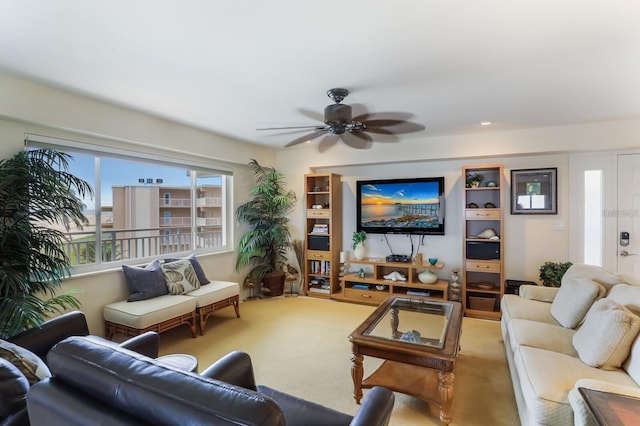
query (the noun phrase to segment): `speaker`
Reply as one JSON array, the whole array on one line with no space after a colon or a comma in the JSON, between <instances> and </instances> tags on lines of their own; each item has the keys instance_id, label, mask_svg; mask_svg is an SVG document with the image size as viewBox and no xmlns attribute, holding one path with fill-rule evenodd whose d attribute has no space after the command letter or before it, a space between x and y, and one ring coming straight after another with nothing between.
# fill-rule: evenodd
<instances>
[{"instance_id":1,"label":"speaker","mask_svg":"<svg viewBox=\"0 0 640 426\"><path fill-rule=\"evenodd\" d=\"M309 249L312 250L329 251L329 236L309 236Z\"/></svg>"},{"instance_id":2,"label":"speaker","mask_svg":"<svg viewBox=\"0 0 640 426\"><path fill-rule=\"evenodd\" d=\"M489 260L495 260L500 259L500 242L486 242L468 241L466 247L466 259Z\"/></svg>"}]
</instances>

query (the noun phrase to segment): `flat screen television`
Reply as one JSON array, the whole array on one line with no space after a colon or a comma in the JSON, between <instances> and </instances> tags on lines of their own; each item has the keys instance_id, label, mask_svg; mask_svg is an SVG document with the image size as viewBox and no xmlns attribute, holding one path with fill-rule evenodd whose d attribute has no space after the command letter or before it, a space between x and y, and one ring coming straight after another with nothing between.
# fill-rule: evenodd
<instances>
[{"instance_id":1,"label":"flat screen television","mask_svg":"<svg viewBox=\"0 0 640 426\"><path fill-rule=\"evenodd\" d=\"M357 230L375 234L402 234L445 235L445 217L444 177L425 178L383 179L357 181Z\"/></svg>"}]
</instances>

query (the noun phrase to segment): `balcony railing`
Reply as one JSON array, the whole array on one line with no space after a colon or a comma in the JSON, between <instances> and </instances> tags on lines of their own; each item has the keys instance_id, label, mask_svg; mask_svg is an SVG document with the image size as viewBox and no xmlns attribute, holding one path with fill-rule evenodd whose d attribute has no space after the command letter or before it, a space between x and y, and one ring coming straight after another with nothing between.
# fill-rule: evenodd
<instances>
[{"instance_id":1,"label":"balcony railing","mask_svg":"<svg viewBox=\"0 0 640 426\"><path fill-rule=\"evenodd\" d=\"M222 218L218 217L202 218L198 217L197 219L196 217L196 225L200 227L209 226L221 226L222 224Z\"/></svg>"},{"instance_id":2,"label":"balcony railing","mask_svg":"<svg viewBox=\"0 0 640 426\"><path fill-rule=\"evenodd\" d=\"M200 197L196 199L196 206L199 207L222 207L223 205L223 201L222 197Z\"/></svg>"},{"instance_id":3,"label":"balcony railing","mask_svg":"<svg viewBox=\"0 0 640 426\"><path fill-rule=\"evenodd\" d=\"M159 206L162 207L190 207L191 205L191 199L189 198L184 199L176 198L160 198L159 202Z\"/></svg>"},{"instance_id":4,"label":"balcony railing","mask_svg":"<svg viewBox=\"0 0 640 426\"><path fill-rule=\"evenodd\" d=\"M192 235L189 229L181 228L164 228L130 229L122 229L110 231L103 231L101 235L100 252L100 259L101 263L169 254L190 251L196 248L210 248L221 247L223 243L222 231L197 232L196 236L195 247L192 243ZM96 243L95 232L70 232L66 234L68 241L64 247L65 252L70 259L72 265L89 264L99 262L96 253ZM174 231L169 234L164 233L168 230Z\"/></svg>"}]
</instances>

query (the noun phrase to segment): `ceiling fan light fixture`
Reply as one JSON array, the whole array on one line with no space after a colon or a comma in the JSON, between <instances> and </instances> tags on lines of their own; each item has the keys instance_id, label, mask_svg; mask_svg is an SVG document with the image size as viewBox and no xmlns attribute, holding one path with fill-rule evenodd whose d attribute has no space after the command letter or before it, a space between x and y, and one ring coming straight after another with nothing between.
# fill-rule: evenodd
<instances>
[{"instance_id":1,"label":"ceiling fan light fixture","mask_svg":"<svg viewBox=\"0 0 640 426\"><path fill-rule=\"evenodd\" d=\"M491 121L484 121L480 122L480 125L483 126L489 126L493 124L493 122Z\"/></svg>"}]
</instances>

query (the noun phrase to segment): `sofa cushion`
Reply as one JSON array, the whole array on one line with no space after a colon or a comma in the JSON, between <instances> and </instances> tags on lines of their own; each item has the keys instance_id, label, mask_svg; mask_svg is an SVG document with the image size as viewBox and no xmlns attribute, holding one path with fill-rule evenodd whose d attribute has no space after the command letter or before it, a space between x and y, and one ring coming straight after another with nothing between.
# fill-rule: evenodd
<instances>
[{"instance_id":1,"label":"sofa cushion","mask_svg":"<svg viewBox=\"0 0 640 426\"><path fill-rule=\"evenodd\" d=\"M562 284L555 298L551 305L551 315L564 327L574 329L578 326L595 300L598 298L601 291L601 286L590 278L578 276L564 277L562 281Z\"/></svg>"},{"instance_id":2,"label":"sofa cushion","mask_svg":"<svg viewBox=\"0 0 640 426\"><path fill-rule=\"evenodd\" d=\"M30 351L22 347L1 339L0 340L0 358L2 358L13 364L26 378L30 385L35 383L40 380L52 376L46 364L37 356Z\"/></svg>"},{"instance_id":3,"label":"sofa cushion","mask_svg":"<svg viewBox=\"0 0 640 426\"><path fill-rule=\"evenodd\" d=\"M612 300L622 305L636 314L640 316L640 286L625 284L618 284L611 288L606 297L607 299Z\"/></svg>"},{"instance_id":4,"label":"sofa cushion","mask_svg":"<svg viewBox=\"0 0 640 426\"><path fill-rule=\"evenodd\" d=\"M518 318L555 325L560 325L553 317L550 312L551 303L523 298L518 295L509 294L505 294L502 299L501 303L502 317L503 321L507 323L513 319Z\"/></svg>"},{"instance_id":5,"label":"sofa cushion","mask_svg":"<svg viewBox=\"0 0 640 426\"><path fill-rule=\"evenodd\" d=\"M586 264L573 264L566 272L562 280L562 285L564 285L565 278L573 277L576 276L588 278L604 287L605 292L614 286L626 280L619 275L611 272L599 266Z\"/></svg>"},{"instance_id":6,"label":"sofa cushion","mask_svg":"<svg viewBox=\"0 0 640 426\"><path fill-rule=\"evenodd\" d=\"M16 366L4 358L0 358L0 420L17 411L25 406L25 396L29 388L29 383L26 378Z\"/></svg>"},{"instance_id":7,"label":"sofa cushion","mask_svg":"<svg viewBox=\"0 0 640 426\"><path fill-rule=\"evenodd\" d=\"M195 254L193 254L185 258L166 258L164 262L168 263L180 260L185 260L185 259L190 261L194 269L199 281L201 285L205 285L210 283L200 263Z\"/></svg>"},{"instance_id":8,"label":"sofa cushion","mask_svg":"<svg viewBox=\"0 0 640 426\"><path fill-rule=\"evenodd\" d=\"M535 347L565 354L575 357L578 356L572 342L575 330L562 327L558 325L553 325L534 321L519 319L514 319L510 322L508 335L510 340L511 349L513 350L522 345Z\"/></svg>"},{"instance_id":9,"label":"sofa cushion","mask_svg":"<svg viewBox=\"0 0 640 426\"><path fill-rule=\"evenodd\" d=\"M568 394L578 380L582 378L589 378L607 381L627 386L634 386L634 381L622 369L606 370L591 367L582 362L579 358L547 350L525 346L520 346L514 353L514 362L521 388L522 394L528 408L529 424L551 425L560 424L573 424L573 413L568 398Z\"/></svg>"},{"instance_id":10,"label":"sofa cushion","mask_svg":"<svg viewBox=\"0 0 640 426\"><path fill-rule=\"evenodd\" d=\"M190 261L188 260L178 260L178 261L167 263L161 265L162 272L164 276L169 293L175 295L184 294L197 289L200 288L200 282Z\"/></svg>"},{"instance_id":11,"label":"sofa cushion","mask_svg":"<svg viewBox=\"0 0 640 426\"><path fill-rule=\"evenodd\" d=\"M144 300L167 294L168 291L164 276L162 272L160 262L156 259L144 267L139 267L123 265L122 270L128 287L130 291L129 302Z\"/></svg>"},{"instance_id":12,"label":"sofa cushion","mask_svg":"<svg viewBox=\"0 0 640 426\"><path fill-rule=\"evenodd\" d=\"M620 367L629 354L630 347L640 330L640 319L630 311L614 301L605 298L595 302L586 315L584 323L573 337L573 343L582 361L591 366L610 370Z\"/></svg>"}]
</instances>

